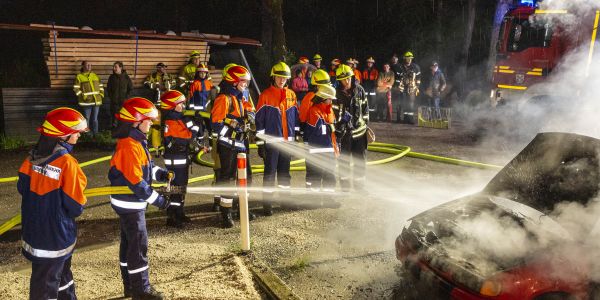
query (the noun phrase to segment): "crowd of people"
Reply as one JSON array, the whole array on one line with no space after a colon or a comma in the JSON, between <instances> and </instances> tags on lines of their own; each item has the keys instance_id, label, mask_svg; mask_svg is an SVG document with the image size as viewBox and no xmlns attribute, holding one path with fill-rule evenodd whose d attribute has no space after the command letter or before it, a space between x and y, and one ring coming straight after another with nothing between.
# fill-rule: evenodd
<instances>
[{"instance_id":1,"label":"crowd of people","mask_svg":"<svg viewBox=\"0 0 600 300\"><path fill-rule=\"evenodd\" d=\"M201 151L212 153L215 187L231 187L237 184L237 154L249 154L250 144L257 143L259 155L264 161L262 212L265 216L273 215L273 205L297 207L290 199L290 164L293 155L306 159L305 188L314 194L329 193L326 197L313 197L313 206L337 208L341 204L332 197L338 180L343 191L363 191L366 177L367 143L374 137L368 126L372 109L368 103L374 103L375 119L392 121L392 107L404 99L407 104L399 118L410 118L419 88L421 73L409 51L404 56L404 63L399 64L396 55L378 71L371 56L362 72L358 70L359 62L351 58L344 64L334 58L328 71L323 68L321 55L315 54L312 65L305 56L291 67L280 61L271 67L269 87L262 91L255 107L248 90L251 74L244 66L233 64L225 66L221 83L214 86L207 66L200 61L200 52L194 51L177 77L170 75L165 64L157 63L155 71L146 78L145 85L155 93L152 99L131 96L132 84L122 63L116 61L105 91L111 101L112 135L117 140L108 175L111 186L127 186L134 194L114 194L110 196L111 206L119 217L121 241L119 255L124 294L135 299L162 299L162 294L154 289L149 281L148 246L145 211L149 204L166 211L167 226L181 228L190 221L184 208L191 157ZM70 267L77 234L75 218L82 213L85 203L86 176L70 153L81 134L91 129L92 133L98 133L97 113L105 94L104 86L88 62L84 62L74 84L74 90L83 113L65 106L49 111L39 129L40 138L19 170L18 190L22 197L23 254L32 262L30 299L76 299L74 282ZM214 196L214 210L220 211L222 227L234 227L234 218L239 217L239 196L233 193L223 192ZM445 79L434 61L431 66L435 106L439 105L439 94L445 88ZM172 185L169 190L155 190L151 185L153 181L169 181ZM157 166L151 151L158 157L162 156L165 168ZM248 168L247 181L252 184L251 168Z\"/></svg>"}]
</instances>

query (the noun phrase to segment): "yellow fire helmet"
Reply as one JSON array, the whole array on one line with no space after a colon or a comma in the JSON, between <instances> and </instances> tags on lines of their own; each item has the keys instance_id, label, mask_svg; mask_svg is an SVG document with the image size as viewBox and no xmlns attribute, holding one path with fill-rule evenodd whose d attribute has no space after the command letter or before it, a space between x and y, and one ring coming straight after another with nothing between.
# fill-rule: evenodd
<instances>
[{"instance_id":1,"label":"yellow fire helmet","mask_svg":"<svg viewBox=\"0 0 600 300\"><path fill-rule=\"evenodd\" d=\"M314 72L313 73L311 77L311 85L326 85L330 84L330 79L331 81L329 74L325 71L321 69L319 69Z\"/></svg>"},{"instance_id":2,"label":"yellow fire helmet","mask_svg":"<svg viewBox=\"0 0 600 300\"><path fill-rule=\"evenodd\" d=\"M282 62L279 62L273 66L271 70L270 76L275 76L287 78L291 78L291 72L290 68L286 63Z\"/></svg>"},{"instance_id":3,"label":"yellow fire helmet","mask_svg":"<svg viewBox=\"0 0 600 300\"><path fill-rule=\"evenodd\" d=\"M351 67L347 65L343 64L341 64L336 70L336 79L339 80L343 80L352 76L354 76L354 73Z\"/></svg>"}]
</instances>

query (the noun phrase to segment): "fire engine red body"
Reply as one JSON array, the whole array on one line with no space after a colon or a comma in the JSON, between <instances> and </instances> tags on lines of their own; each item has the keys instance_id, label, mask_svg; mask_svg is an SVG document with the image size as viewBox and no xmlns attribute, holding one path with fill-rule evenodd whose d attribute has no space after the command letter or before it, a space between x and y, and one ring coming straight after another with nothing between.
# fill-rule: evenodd
<instances>
[{"instance_id":1,"label":"fire engine red body","mask_svg":"<svg viewBox=\"0 0 600 300\"><path fill-rule=\"evenodd\" d=\"M589 50L590 58L597 49L597 37L598 19L600 11L594 10L583 16L574 15L567 10L542 10L527 6L515 8L507 13L502 23L497 48L497 58L493 73L491 100L493 105L502 99L506 100L518 98L532 86L545 80L569 52L579 47L584 47L585 51ZM572 24L567 28L562 22ZM531 93L528 98L536 95Z\"/></svg>"}]
</instances>

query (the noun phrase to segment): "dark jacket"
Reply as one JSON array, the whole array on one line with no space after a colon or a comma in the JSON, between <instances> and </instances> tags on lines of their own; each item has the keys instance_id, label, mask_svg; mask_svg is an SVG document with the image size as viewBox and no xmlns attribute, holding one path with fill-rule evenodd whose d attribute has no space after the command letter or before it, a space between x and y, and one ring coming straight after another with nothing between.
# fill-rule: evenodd
<instances>
[{"instance_id":1,"label":"dark jacket","mask_svg":"<svg viewBox=\"0 0 600 300\"><path fill-rule=\"evenodd\" d=\"M124 71L120 74L111 74L108 80L107 87L107 95L110 99L112 106L120 107L126 99L130 98L133 89L133 85L132 81L126 71Z\"/></svg>"},{"instance_id":2,"label":"dark jacket","mask_svg":"<svg viewBox=\"0 0 600 300\"><path fill-rule=\"evenodd\" d=\"M340 138L344 135L351 132L353 137L356 138L360 137L366 133L366 129L369 119L369 115L368 100L364 88L358 84L353 83L353 86L348 91L344 91L341 85L336 90L336 95L337 99L333 100L333 109L336 119L340 123L336 125L337 127L338 138ZM350 123L345 125L341 121L345 112L349 112L352 117ZM350 131L347 129L353 129Z\"/></svg>"},{"instance_id":3,"label":"dark jacket","mask_svg":"<svg viewBox=\"0 0 600 300\"><path fill-rule=\"evenodd\" d=\"M434 74L428 73L432 75L431 76L429 80L429 83L427 87L427 91L428 95L430 90L431 92L431 97L436 98L440 96L441 92L445 89L446 85L446 80L444 75L440 69L438 69Z\"/></svg>"}]
</instances>

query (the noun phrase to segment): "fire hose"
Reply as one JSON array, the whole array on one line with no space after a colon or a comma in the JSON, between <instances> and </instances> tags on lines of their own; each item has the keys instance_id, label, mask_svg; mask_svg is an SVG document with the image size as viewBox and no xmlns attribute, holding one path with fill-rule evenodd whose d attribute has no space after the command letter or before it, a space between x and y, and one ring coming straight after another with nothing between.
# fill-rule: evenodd
<instances>
[{"instance_id":1,"label":"fire hose","mask_svg":"<svg viewBox=\"0 0 600 300\"><path fill-rule=\"evenodd\" d=\"M415 158L450 164L483 169L501 169L501 166L439 156L411 151L410 147L401 145L375 142L368 145L368 150L370 151L388 154L392 154L392 156L379 160L367 162L367 165L379 165L389 163L399 159L405 156ZM86 197L93 197L104 196L114 194L134 194L127 186L108 186L102 187L86 189L84 193ZM17 214L4 223L0 225L0 236L7 231L21 223L21 214ZM291 161L290 171L305 171L305 166L301 165L306 161L303 159ZM105 156L82 163L79 165L83 167L110 160L112 156ZM212 168L213 163L202 159L204 152L200 151L195 158L195 163ZM213 179L214 175L210 174L188 179L188 184L209 180ZM251 165L252 173L264 173L264 165ZM7 182L17 181L18 177L14 177L0 178L0 183ZM152 184L153 187L157 187L166 186L165 182L160 184ZM250 149L255 149L258 147L254 144L250 144Z\"/></svg>"}]
</instances>

